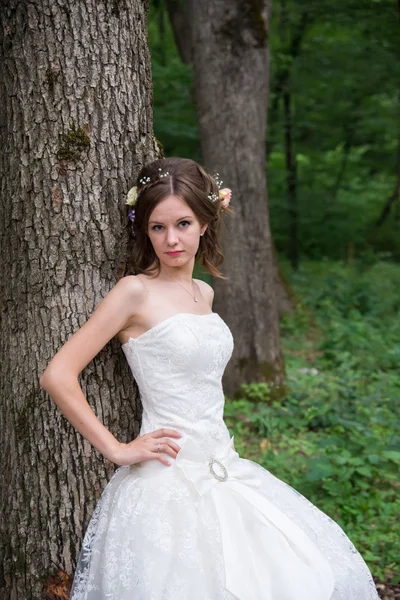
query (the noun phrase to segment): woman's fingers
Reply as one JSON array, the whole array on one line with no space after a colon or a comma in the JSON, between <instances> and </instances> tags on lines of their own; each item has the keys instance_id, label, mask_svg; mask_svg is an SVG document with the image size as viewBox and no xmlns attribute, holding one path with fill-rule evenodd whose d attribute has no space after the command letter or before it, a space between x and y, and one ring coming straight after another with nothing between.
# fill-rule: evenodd
<instances>
[{"instance_id":1,"label":"woman's fingers","mask_svg":"<svg viewBox=\"0 0 400 600\"><path fill-rule=\"evenodd\" d=\"M177 443L172 440L171 440L168 438L160 438L155 442L157 445L158 447L158 444L171 447L177 454L181 448Z\"/></svg>"},{"instance_id":2,"label":"woman's fingers","mask_svg":"<svg viewBox=\"0 0 400 600\"><path fill-rule=\"evenodd\" d=\"M175 443L170 440L166 440L162 442L158 442L154 450L157 453L165 453L169 455L175 459L177 455L181 448Z\"/></svg>"},{"instance_id":3,"label":"woman's fingers","mask_svg":"<svg viewBox=\"0 0 400 600\"><path fill-rule=\"evenodd\" d=\"M180 433L173 429L162 428L158 430L156 430L146 435L150 435L153 437L157 438L169 436L167 437L175 437L177 438L182 437Z\"/></svg>"},{"instance_id":4,"label":"woman's fingers","mask_svg":"<svg viewBox=\"0 0 400 600\"><path fill-rule=\"evenodd\" d=\"M175 459L181 448L177 443L170 439L170 437L179 438L183 436L174 429L162 428L148 433L141 435L140 438L145 444L150 454L145 458L141 458L144 460L155 459L168 466L171 464L163 454L166 454Z\"/></svg>"},{"instance_id":5,"label":"woman's fingers","mask_svg":"<svg viewBox=\"0 0 400 600\"><path fill-rule=\"evenodd\" d=\"M171 466L171 462L166 459L166 458L161 455L158 455L156 459L157 460L161 463L167 466Z\"/></svg>"}]
</instances>

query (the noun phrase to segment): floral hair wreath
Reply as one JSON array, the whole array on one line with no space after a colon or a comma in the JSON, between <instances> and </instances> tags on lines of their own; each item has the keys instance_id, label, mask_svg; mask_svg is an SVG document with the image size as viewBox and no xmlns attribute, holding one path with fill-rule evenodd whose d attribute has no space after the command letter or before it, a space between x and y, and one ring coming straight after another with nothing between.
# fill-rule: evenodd
<instances>
[{"instance_id":1,"label":"floral hair wreath","mask_svg":"<svg viewBox=\"0 0 400 600\"><path fill-rule=\"evenodd\" d=\"M208 195L208 197L213 203L220 199L222 209L225 209L229 206L232 192L229 188L220 189L223 182L219 179L219 175L217 172L214 177L219 190L218 196L214 193ZM127 195L127 200L125 204L134 207L137 201L139 194L137 186L133 186L129 191ZM142 177L139 181L143 186L150 182L152 178L148 177ZM133 222L135 218L135 209L131 208L128 214L129 219ZM158 177L161 178L168 176L169 172L167 171L163 173L160 167Z\"/></svg>"}]
</instances>

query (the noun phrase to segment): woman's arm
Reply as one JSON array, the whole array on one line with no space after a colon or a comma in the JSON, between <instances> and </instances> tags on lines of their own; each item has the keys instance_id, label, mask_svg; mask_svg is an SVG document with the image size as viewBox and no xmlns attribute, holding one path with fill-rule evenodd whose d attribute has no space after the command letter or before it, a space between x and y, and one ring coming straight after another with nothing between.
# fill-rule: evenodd
<instances>
[{"instance_id":1,"label":"woman's arm","mask_svg":"<svg viewBox=\"0 0 400 600\"><path fill-rule=\"evenodd\" d=\"M114 462L120 445L112 434L101 422L94 413L87 401L79 384L78 375L113 337L120 331L125 328L138 306L145 297L146 291L141 281L134 276L128 276L121 279L103 299L87 322L75 333L68 340L54 356L40 378L40 386L45 389L67 419L92 445L108 459Z\"/></svg>"}]
</instances>

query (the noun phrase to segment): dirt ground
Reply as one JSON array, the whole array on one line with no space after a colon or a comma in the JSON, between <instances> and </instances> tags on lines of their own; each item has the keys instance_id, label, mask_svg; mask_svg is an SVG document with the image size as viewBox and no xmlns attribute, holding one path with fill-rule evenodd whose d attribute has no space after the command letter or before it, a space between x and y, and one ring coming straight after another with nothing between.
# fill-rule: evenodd
<instances>
[{"instance_id":1,"label":"dirt ground","mask_svg":"<svg viewBox=\"0 0 400 600\"><path fill-rule=\"evenodd\" d=\"M383 600L400 600L400 584L390 584L379 582L375 580L376 586L379 596Z\"/></svg>"}]
</instances>

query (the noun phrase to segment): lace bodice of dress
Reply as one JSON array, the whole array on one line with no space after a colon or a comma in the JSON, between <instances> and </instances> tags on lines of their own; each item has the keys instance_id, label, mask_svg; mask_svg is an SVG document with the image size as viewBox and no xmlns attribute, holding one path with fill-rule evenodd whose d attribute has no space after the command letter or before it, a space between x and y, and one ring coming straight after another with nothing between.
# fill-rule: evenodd
<instances>
[{"instance_id":1,"label":"lace bodice of dress","mask_svg":"<svg viewBox=\"0 0 400 600\"><path fill-rule=\"evenodd\" d=\"M234 342L229 328L217 313L202 314L179 313L162 321L138 337L129 339L122 347L133 375L139 387L143 408L143 416L140 435L164 427L175 429L183 435L192 437L211 457L217 448L226 445L230 438L229 432L223 420L224 398L222 383L222 377L226 366L232 354Z\"/></svg>"}]
</instances>

